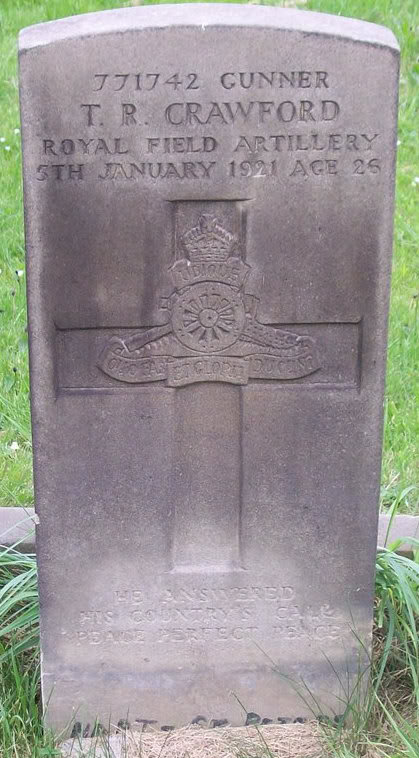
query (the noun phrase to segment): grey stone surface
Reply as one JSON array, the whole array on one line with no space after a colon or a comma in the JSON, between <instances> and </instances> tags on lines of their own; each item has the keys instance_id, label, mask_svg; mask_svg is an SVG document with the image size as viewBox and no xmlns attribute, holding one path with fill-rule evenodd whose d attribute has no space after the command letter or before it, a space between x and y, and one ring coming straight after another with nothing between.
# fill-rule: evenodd
<instances>
[{"instance_id":1,"label":"grey stone surface","mask_svg":"<svg viewBox=\"0 0 419 758\"><path fill-rule=\"evenodd\" d=\"M380 514L379 520L378 537L378 548L386 548L390 547L396 542L401 541L401 543L397 548L396 552L402 554L410 554L415 550L414 546L408 539L419 539L419 516L412 515L412 516L402 514L397 515L392 521L388 515Z\"/></svg>"},{"instance_id":2,"label":"grey stone surface","mask_svg":"<svg viewBox=\"0 0 419 758\"><path fill-rule=\"evenodd\" d=\"M73 716L88 733L95 721L152 721L164 729L194 721L241 724L250 712L255 719L299 718L311 712L298 691L308 687L320 707L339 713L360 665L358 638L369 641L371 629L392 228L398 61L397 44L388 30L351 20L277 9L190 5L124 10L59 21L23 31L20 43L21 89L36 499L42 621L43 693L50 725L61 728Z\"/></svg>"},{"instance_id":3,"label":"grey stone surface","mask_svg":"<svg viewBox=\"0 0 419 758\"><path fill-rule=\"evenodd\" d=\"M36 517L33 507L4 507L0 509L0 546L7 548L15 546L19 551L28 553L35 552L35 521Z\"/></svg>"},{"instance_id":4,"label":"grey stone surface","mask_svg":"<svg viewBox=\"0 0 419 758\"><path fill-rule=\"evenodd\" d=\"M21 507L0 507L0 546L7 547L16 546L21 552L36 552L35 529L35 512L31 506ZM413 538L419 539L419 516L400 514L395 516L390 526L390 517L385 514L379 514L377 548L386 548L396 541L403 540L396 550L398 554L410 555L414 549L408 539Z\"/></svg>"}]
</instances>

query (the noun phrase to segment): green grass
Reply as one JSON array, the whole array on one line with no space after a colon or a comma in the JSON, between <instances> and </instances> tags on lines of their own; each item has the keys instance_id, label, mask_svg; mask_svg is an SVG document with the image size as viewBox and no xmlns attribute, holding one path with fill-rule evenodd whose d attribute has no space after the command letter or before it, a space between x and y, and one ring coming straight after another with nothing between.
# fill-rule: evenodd
<instances>
[{"instance_id":1,"label":"green grass","mask_svg":"<svg viewBox=\"0 0 419 758\"><path fill-rule=\"evenodd\" d=\"M418 201L419 188L418 133L418 92L419 70L416 30L419 22L419 3L415 0L309 0L298 4L308 9L356 17L389 26L398 37L402 50L397 189L397 206L395 222L395 251L389 339L387 388L385 402L385 427L382 484L382 508L387 509L398 499L400 512L417 513L418 490L410 486L417 483L419 423L418 299L419 287L418 262ZM1 0L0 9L0 205L0 472L0 505L17 505L33 503L28 377L23 228L18 103L18 87L16 67L16 39L20 28L39 22L84 12L124 6L131 3L116 0Z\"/></svg>"}]
</instances>

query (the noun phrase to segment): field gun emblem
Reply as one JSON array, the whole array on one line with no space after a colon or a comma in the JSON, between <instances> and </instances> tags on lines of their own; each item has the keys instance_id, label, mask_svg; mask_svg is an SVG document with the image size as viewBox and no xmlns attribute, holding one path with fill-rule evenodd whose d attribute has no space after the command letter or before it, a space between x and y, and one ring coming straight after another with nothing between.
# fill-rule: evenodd
<instances>
[{"instance_id":1,"label":"field gun emblem","mask_svg":"<svg viewBox=\"0 0 419 758\"><path fill-rule=\"evenodd\" d=\"M110 339L100 357L98 365L104 373L120 381L135 383L167 380L168 386L180 386L200 381L220 381L245 385L249 379L292 380L311 374L320 367L317 348L313 338L259 322L257 318L258 298L245 292L245 284L251 267L244 262L237 237L224 228L215 216L203 213L199 216L197 225L187 231L181 238L183 256L169 268L174 287L172 294L161 303L168 314L167 324L137 331L125 338L115 337Z\"/></svg>"}]
</instances>

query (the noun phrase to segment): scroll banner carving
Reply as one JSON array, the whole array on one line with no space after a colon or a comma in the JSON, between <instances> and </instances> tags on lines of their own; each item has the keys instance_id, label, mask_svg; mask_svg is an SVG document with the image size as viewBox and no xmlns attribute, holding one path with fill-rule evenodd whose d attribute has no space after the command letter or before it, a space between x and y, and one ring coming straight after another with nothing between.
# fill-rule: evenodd
<instances>
[{"instance_id":1,"label":"scroll banner carving","mask_svg":"<svg viewBox=\"0 0 419 758\"><path fill-rule=\"evenodd\" d=\"M175 289L171 296L164 300L163 307L169 311L169 323L138 332L124 339L115 336L108 342L99 359L98 365L104 373L119 381L131 383L166 381L168 386L175 387L203 381L215 381L242 385L253 379L291 380L310 375L321 367L315 339L258 322L256 316L258 299L243 290L250 268L243 261L239 251L237 238L222 227L217 218L202 213L197 226L183 235L182 244L187 256L175 262L170 270Z\"/></svg>"},{"instance_id":2,"label":"scroll banner carving","mask_svg":"<svg viewBox=\"0 0 419 758\"><path fill-rule=\"evenodd\" d=\"M202 381L218 381L241 385L247 383L249 379L272 379L283 380L299 378L314 372L319 366L315 356L308 345L297 357L280 357L268 354L256 354L241 358L219 355L214 356L175 358L168 356L158 356L151 358L132 358L123 353L122 341L118 340L114 348L107 347L100 359L99 367L108 375L120 381L131 383L142 383L167 380L167 385L174 387Z\"/></svg>"}]
</instances>

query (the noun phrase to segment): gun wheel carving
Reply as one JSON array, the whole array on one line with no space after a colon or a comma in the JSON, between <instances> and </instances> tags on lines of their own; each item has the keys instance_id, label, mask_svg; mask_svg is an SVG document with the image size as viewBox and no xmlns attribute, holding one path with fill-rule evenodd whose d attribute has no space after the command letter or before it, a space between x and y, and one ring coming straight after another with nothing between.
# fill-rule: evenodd
<instances>
[{"instance_id":1,"label":"gun wheel carving","mask_svg":"<svg viewBox=\"0 0 419 758\"><path fill-rule=\"evenodd\" d=\"M172 322L174 332L181 343L190 349L203 353L219 352L235 343L243 331L245 320L245 311L243 302L240 294L227 285L218 283L205 282L191 286L180 295L174 304Z\"/></svg>"}]
</instances>

